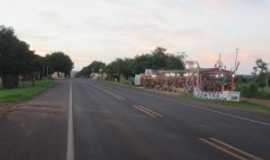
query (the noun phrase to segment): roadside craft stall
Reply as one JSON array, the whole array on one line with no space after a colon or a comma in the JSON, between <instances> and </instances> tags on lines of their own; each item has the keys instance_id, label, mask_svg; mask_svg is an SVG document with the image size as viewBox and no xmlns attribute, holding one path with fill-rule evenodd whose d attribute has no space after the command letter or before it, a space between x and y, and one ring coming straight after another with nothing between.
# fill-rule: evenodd
<instances>
[{"instance_id":1,"label":"roadside craft stall","mask_svg":"<svg viewBox=\"0 0 270 160\"><path fill-rule=\"evenodd\" d=\"M135 85L142 86L146 88L150 88L158 90L174 92L180 91L180 90L189 92L193 93L194 96L205 99L225 100L230 101L239 101L240 97L240 92L234 92L235 86L234 79L235 75L235 71L231 71L226 69L223 65L220 58L215 67L211 68L200 68L199 63L195 61L185 61L185 70L158 70L146 69L144 74L136 75L135 80Z\"/></svg>"},{"instance_id":2,"label":"roadside craft stall","mask_svg":"<svg viewBox=\"0 0 270 160\"><path fill-rule=\"evenodd\" d=\"M184 71L178 70L146 70L145 75L144 73L141 77L141 85L146 88L153 88L158 90L171 91L176 92L178 88L183 88L184 83L184 79L183 74L184 76Z\"/></svg>"}]
</instances>

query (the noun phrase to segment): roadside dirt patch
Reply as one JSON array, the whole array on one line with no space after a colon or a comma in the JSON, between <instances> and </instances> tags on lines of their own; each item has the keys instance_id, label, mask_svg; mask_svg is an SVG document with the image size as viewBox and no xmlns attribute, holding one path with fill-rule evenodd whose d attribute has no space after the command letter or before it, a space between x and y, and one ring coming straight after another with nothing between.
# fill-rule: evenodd
<instances>
[{"instance_id":1,"label":"roadside dirt patch","mask_svg":"<svg viewBox=\"0 0 270 160\"><path fill-rule=\"evenodd\" d=\"M63 113L64 111L64 109L63 108L58 106L40 105L31 105L28 104L24 105L20 105L16 107L16 111L22 111L31 112L35 112L44 113L57 115Z\"/></svg>"},{"instance_id":2,"label":"roadside dirt patch","mask_svg":"<svg viewBox=\"0 0 270 160\"><path fill-rule=\"evenodd\" d=\"M245 100L249 102L254 103L265 106L270 108L270 100L268 99L263 99L249 98L242 98L242 100Z\"/></svg>"},{"instance_id":3,"label":"roadside dirt patch","mask_svg":"<svg viewBox=\"0 0 270 160\"><path fill-rule=\"evenodd\" d=\"M4 103L0 103L0 118L7 116L8 114L14 111L14 106L18 105L16 104Z\"/></svg>"},{"instance_id":4,"label":"roadside dirt patch","mask_svg":"<svg viewBox=\"0 0 270 160\"><path fill-rule=\"evenodd\" d=\"M30 104L24 103L26 104L11 104L5 103L7 104L0 104L0 119L1 117L5 117L7 116L11 113L16 112L34 112L46 114L51 115L58 115L63 113L64 112L64 108L63 107L48 105L44 105Z\"/></svg>"}]
</instances>

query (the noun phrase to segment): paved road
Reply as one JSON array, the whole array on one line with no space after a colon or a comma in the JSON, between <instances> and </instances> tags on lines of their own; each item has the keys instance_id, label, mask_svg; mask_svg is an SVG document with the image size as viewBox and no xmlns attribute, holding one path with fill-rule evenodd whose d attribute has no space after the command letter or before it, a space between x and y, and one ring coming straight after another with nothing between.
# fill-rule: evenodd
<instances>
[{"instance_id":1,"label":"paved road","mask_svg":"<svg viewBox=\"0 0 270 160\"><path fill-rule=\"evenodd\" d=\"M75 160L84 159L115 160L123 159L134 160L160 160L169 159L173 160L186 159L243 159L270 159L270 118L264 116L264 120L258 119L252 114L231 109L210 108L172 97L159 95L127 87L112 84L100 81L92 81L85 79L75 79L73 82L73 112L75 141Z\"/></svg>"},{"instance_id":2,"label":"paved road","mask_svg":"<svg viewBox=\"0 0 270 160\"><path fill-rule=\"evenodd\" d=\"M93 81L86 79L74 79L70 81L59 81L57 86L40 95L33 100L22 105L21 109L10 113L5 117L0 119L0 159L7 160L120 160L177 160L181 159L194 160L224 159L229 160L240 159L244 160L253 159L270 159L270 114L258 114L231 108L210 107L198 103L172 96L166 96L101 81Z\"/></svg>"}]
</instances>

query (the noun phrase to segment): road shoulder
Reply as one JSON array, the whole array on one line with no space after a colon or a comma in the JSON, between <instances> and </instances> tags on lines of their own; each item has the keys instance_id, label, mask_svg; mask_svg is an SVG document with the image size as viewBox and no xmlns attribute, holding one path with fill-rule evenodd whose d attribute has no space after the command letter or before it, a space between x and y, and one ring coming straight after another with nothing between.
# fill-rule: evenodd
<instances>
[{"instance_id":1,"label":"road shoulder","mask_svg":"<svg viewBox=\"0 0 270 160\"><path fill-rule=\"evenodd\" d=\"M66 120L67 114L66 114L68 99L68 86L66 81L58 81L56 86L40 94L30 101L13 104L5 104L9 111L0 120L0 132L1 134L0 139L1 143L0 148L0 159L11 160L15 159L28 160L37 160L35 159L44 160L64 160L66 156L66 132L67 126Z\"/></svg>"}]
</instances>

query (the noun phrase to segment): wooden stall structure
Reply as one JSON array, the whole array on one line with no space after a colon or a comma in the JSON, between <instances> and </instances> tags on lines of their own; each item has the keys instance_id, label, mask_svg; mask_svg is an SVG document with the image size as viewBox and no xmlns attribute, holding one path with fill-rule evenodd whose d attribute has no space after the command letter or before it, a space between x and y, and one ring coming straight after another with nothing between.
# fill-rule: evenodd
<instances>
[{"instance_id":1,"label":"wooden stall structure","mask_svg":"<svg viewBox=\"0 0 270 160\"><path fill-rule=\"evenodd\" d=\"M233 72L228 70L216 68L209 68L205 69L200 69L199 74L198 88L203 91L211 91L211 92L215 91L220 92L227 91L231 91L235 89L234 81L234 77L235 77Z\"/></svg>"},{"instance_id":2,"label":"wooden stall structure","mask_svg":"<svg viewBox=\"0 0 270 160\"><path fill-rule=\"evenodd\" d=\"M183 74L184 76L185 72L184 70L146 70L145 74L141 75L141 85L146 88L151 88L159 90L167 91L171 91L175 92L179 89L184 87L184 84L185 80Z\"/></svg>"}]
</instances>

